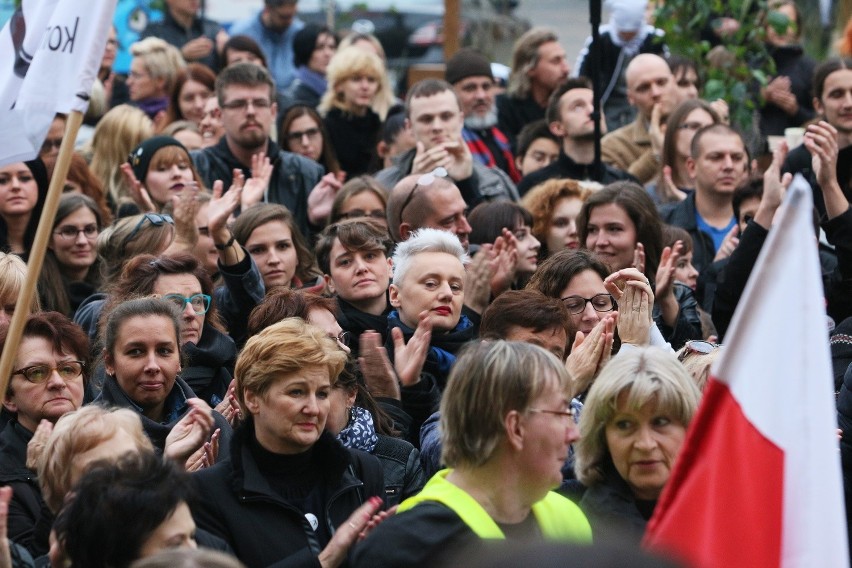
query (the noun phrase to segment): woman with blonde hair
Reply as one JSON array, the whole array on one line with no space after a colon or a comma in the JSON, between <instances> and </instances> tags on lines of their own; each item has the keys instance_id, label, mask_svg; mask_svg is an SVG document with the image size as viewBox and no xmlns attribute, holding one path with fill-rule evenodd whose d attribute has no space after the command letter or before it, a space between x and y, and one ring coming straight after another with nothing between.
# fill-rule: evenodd
<instances>
[{"instance_id":1,"label":"woman with blonde hair","mask_svg":"<svg viewBox=\"0 0 852 568\"><path fill-rule=\"evenodd\" d=\"M639 540L669 477L684 440L687 428L697 408L700 394L695 383L672 353L653 347L633 349L611 360L593 383L586 398L580 422L580 440L575 445L575 471L579 480L588 488L579 504L588 517L595 534L599 536L611 531L618 531Z\"/></svg>"},{"instance_id":2,"label":"woman with blonde hair","mask_svg":"<svg viewBox=\"0 0 852 568\"><path fill-rule=\"evenodd\" d=\"M131 45L130 50L133 57L127 81L130 100L156 123L158 130L166 124L166 113L169 107L171 95L174 89L180 72L186 65L179 50L162 39L154 37L149 37Z\"/></svg>"},{"instance_id":3,"label":"woman with blonde hair","mask_svg":"<svg viewBox=\"0 0 852 568\"><path fill-rule=\"evenodd\" d=\"M387 57L381 43L375 35L367 33L352 32L341 40L338 46L338 51L350 47L355 47L376 55L381 59L386 69L387 61ZM386 70L384 73L387 84L391 86L386 90L379 92L376 97L372 106L373 110L378 114L382 121L386 120L390 110L396 105L402 103L394 95L392 86Z\"/></svg>"},{"instance_id":4,"label":"woman with blonde hair","mask_svg":"<svg viewBox=\"0 0 852 568\"><path fill-rule=\"evenodd\" d=\"M21 258L15 254L0 252L0 326L5 326L9 324L16 308L18 296L24 285L27 273L27 266ZM30 314L40 311L40 307L38 295L34 293L29 309Z\"/></svg>"},{"instance_id":5,"label":"woman with blonde hair","mask_svg":"<svg viewBox=\"0 0 852 568\"><path fill-rule=\"evenodd\" d=\"M119 166L127 161L130 152L142 142L154 135L154 126L152 121L143 111L129 105L119 105L107 112L101 119L95 129L88 152L91 156L90 170L104 185L108 200L113 208L122 195L127 195L128 189L123 178L122 172Z\"/></svg>"},{"instance_id":6,"label":"woman with blonde hair","mask_svg":"<svg viewBox=\"0 0 852 568\"><path fill-rule=\"evenodd\" d=\"M350 177L372 172L377 166L376 148L381 132L381 118L371 107L378 94L389 89L383 62L378 56L354 47L338 51L332 58L326 72L328 88L321 101L318 109L324 116L324 123L342 170Z\"/></svg>"}]
</instances>

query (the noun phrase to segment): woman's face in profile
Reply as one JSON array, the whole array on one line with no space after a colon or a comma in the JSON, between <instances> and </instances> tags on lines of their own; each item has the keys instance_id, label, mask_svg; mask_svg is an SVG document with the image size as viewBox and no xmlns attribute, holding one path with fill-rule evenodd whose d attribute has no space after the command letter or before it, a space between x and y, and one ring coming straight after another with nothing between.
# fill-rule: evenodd
<instances>
[{"instance_id":1,"label":"woman's face in profile","mask_svg":"<svg viewBox=\"0 0 852 568\"><path fill-rule=\"evenodd\" d=\"M685 437L686 427L675 418L658 407L653 399L637 410L626 406L626 393L622 392L617 399L616 412L605 428L605 439L614 465L618 473L627 483L636 498L646 500L654 500L658 499L668 479Z\"/></svg>"}]
</instances>

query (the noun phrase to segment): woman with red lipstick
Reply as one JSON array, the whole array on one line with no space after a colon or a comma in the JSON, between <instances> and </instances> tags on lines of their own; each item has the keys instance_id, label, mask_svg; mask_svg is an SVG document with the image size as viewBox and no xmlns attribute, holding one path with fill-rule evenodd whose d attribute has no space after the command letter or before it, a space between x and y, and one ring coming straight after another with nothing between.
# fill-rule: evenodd
<instances>
[{"instance_id":1,"label":"woman with red lipstick","mask_svg":"<svg viewBox=\"0 0 852 568\"><path fill-rule=\"evenodd\" d=\"M196 308L196 299L203 294L195 294L181 302L186 306L181 315L176 305L177 296L184 297L184 293L162 294L163 298L149 297L124 301L108 311L102 332L104 370L106 375L102 390L95 403L131 409L139 414L145 432L157 450L163 453L168 435L179 422L198 405L207 406L203 401L190 402L197 394L183 377L197 384L207 375L218 370L202 366L191 360L187 366L182 366L182 360L186 361L186 343L183 353L180 346L186 334L186 311ZM219 458L227 457L232 429L223 415L213 411L214 430L220 429ZM161 284L176 281L176 277L186 278L187 274L168 274ZM166 262L142 257L145 264ZM143 295L157 294L163 288L158 288ZM230 381L230 373L222 394ZM178 316L185 318L183 326ZM198 351L190 349L190 356ZM190 335L199 333L193 329Z\"/></svg>"},{"instance_id":2,"label":"woman with red lipstick","mask_svg":"<svg viewBox=\"0 0 852 568\"><path fill-rule=\"evenodd\" d=\"M348 178L376 171L378 167L377 145L380 139L382 119L372 109L373 102L389 90L383 61L377 56L354 47L350 47L338 51L332 58L326 71L328 88L317 109L324 115L324 124L329 136L327 142L333 147L341 168Z\"/></svg>"},{"instance_id":3,"label":"woman with red lipstick","mask_svg":"<svg viewBox=\"0 0 852 568\"><path fill-rule=\"evenodd\" d=\"M575 249L581 247L575 219L590 193L575 180L567 179L552 179L537 185L522 197L521 205L533 215L532 233L541 243L539 258L543 260L552 254L566 248Z\"/></svg>"},{"instance_id":4,"label":"woman with red lipstick","mask_svg":"<svg viewBox=\"0 0 852 568\"><path fill-rule=\"evenodd\" d=\"M121 204L118 217L140 212L159 211L176 196L185 190L197 190L203 187L203 183L195 168L187 150L178 140L167 136L155 136L144 141L131 152L127 163L121 166L127 182L139 195L136 199L138 207L134 207L128 203Z\"/></svg>"},{"instance_id":5,"label":"woman with red lipstick","mask_svg":"<svg viewBox=\"0 0 852 568\"><path fill-rule=\"evenodd\" d=\"M116 282L101 316L103 322L113 310L131 298L155 295L172 303L179 311L181 326L178 345L185 360L183 378L195 394L212 406L216 406L224 399L232 377L232 372L236 357L236 347L234 342L223 330L214 298L218 299L209 276L194 257L186 253L166 256L139 255L127 264L120 279ZM101 329L102 338L108 324L102 322Z\"/></svg>"},{"instance_id":6,"label":"woman with red lipstick","mask_svg":"<svg viewBox=\"0 0 852 568\"><path fill-rule=\"evenodd\" d=\"M65 316L55 312L42 312L31 316L27 319L16 355L8 389L4 396L3 405L12 418L0 433L0 485L9 485L15 490L9 507L8 537L29 548L33 545L35 538L34 530L44 504L34 472L27 467L27 447L41 421L45 420L54 423L66 413L74 411L82 405L89 376L89 343L85 333ZM5 343L7 327L0 330L0 344Z\"/></svg>"},{"instance_id":7,"label":"woman with red lipstick","mask_svg":"<svg viewBox=\"0 0 852 568\"><path fill-rule=\"evenodd\" d=\"M480 316L471 310L464 308L465 263L469 260L458 238L450 232L431 228L418 229L408 240L398 244L393 254L393 279L389 289L389 300L394 309L388 316L388 333L385 345L392 361L397 342L394 336L401 333L394 328L399 328L406 344L414 335L421 320L428 320L431 325L430 345L423 371L436 379L439 388L443 390L457 353L462 346L478 336Z\"/></svg>"},{"instance_id":8,"label":"woman with red lipstick","mask_svg":"<svg viewBox=\"0 0 852 568\"><path fill-rule=\"evenodd\" d=\"M576 219L582 247L594 252L613 272L633 267L644 273L655 291L654 318L663 336L673 349L678 349L688 340L703 339L697 307L697 300L690 289L675 282L674 271L682 251L663 247L662 234L662 223L652 199L644 189L632 182L615 182L590 195Z\"/></svg>"},{"instance_id":9,"label":"woman with red lipstick","mask_svg":"<svg viewBox=\"0 0 852 568\"><path fill-rule=\"evenodd\" d=\"M288 318L274 324L249 339L238 360L236 370L236 391L244 421L235 434L231 458L195 475L200 495L192 512L198 526L225 540L242 562L251 567L282 566L339 566L346 563L348 552L363 531L367 531L385 515L375 516L383 504L383 473L378 459L361 451L346 449L325 429L329 418L331 392L348 356L325 331L298 318Z\"/></svg>"},{"instance_id":10,"label":"woman with red lipstick","mask_svg":"<svg viewBox=\"0 0 852 568\"><path fill-rule=\"evenodd\" d=\"M71 317L84 300L99 289L101 276L98 263L96 241L103 225L100 209L92 199L82 194L71 193L63 195L60 199L51 237L45 257L45 265L40 275L38 287L42 305L45 310L57 311Z\"/></svg>"},{"instance_id":11,"label":"woman with red lipstick","mask_svg":"<svg viewBox=\"0 0 852 568\"><path fill-rule=\"evenodd\" d=\"M587 488L580 503L598 537L611 532L633 537L638 542L641 538L682 446L687 428L697 408L700 394L694 382L673 354L656 348L636 349L611 360L603 370L589 391L580 420L580 440L575 445L576 456L575 469L578 478Z\"/></svg>"},{"instance_id":12,"label":"woman with red lipstick","mask_svg":"<svg viewBox=\"0 0 852 568\"><path fill-rule=\"evenodd\" d=\"M512 285L513 289L522 288L538 267L539 255L541 243L531 232L533 218L529 211L514 203L507 201L496 201L478 204L468 216L468 221L472 228L469 238L471 244L482 244L493 243L506 229L514 235L516 242L517 259L515 265L515 279Z\"/></svg>"}]
</instances>

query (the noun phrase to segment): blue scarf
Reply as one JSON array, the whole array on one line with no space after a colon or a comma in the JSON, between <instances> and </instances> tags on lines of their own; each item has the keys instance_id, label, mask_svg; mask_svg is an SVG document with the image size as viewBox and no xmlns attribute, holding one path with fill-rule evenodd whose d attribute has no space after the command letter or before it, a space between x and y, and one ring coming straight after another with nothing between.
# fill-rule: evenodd
<instances>
[{"instance_id":1,"label":"blue scarf","mask_svg":"<svg viewBox=\"0 0 852 568\"><path fill-rule=\"evenodd\" d=\"M297 68L296 76L301 82L313 90L319 95L322 96L327 89L327 81L324 75L311 70L305 66Z\"/></svg>"},{"instance_id":2,"label":"blue scarf","mask_svg":"<svg viewBox=\"0 0 852 568\"><path fill-rule=\"evenodd\" d=\"M456 360L456 356L452 353L442 348L435 346L436 340L441 338L441 334L432 333L432 344L427 355L427 362L437 367L440 373L444 376L448 375ZM403 324L399 317L398 310L393 310L388 316L388 320L391 327L400 327L406 337L410 337L416 331ZM466 316L462 314L456 327L443 337L451 336L467 330L473 327L473 322ZM464 337L462 341L466 342L473 338Z\"/></svg>"},{"instance_id":3,"label":"blue scarf","mask_svg":"<svg viewBox=\"0 0 852 568\"><path fill-rule=\"evenodd\" d=\"M356 449L372 453L378 441L372 416L366 409L357 406L352 408L350 418L346 427L337 435L337 439L347 448Z\"/></svg>"}]
</instances>

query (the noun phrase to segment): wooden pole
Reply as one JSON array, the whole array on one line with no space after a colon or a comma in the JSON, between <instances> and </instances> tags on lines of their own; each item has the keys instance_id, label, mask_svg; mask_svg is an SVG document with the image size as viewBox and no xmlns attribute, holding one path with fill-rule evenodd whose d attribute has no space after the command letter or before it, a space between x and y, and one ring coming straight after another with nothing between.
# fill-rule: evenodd
<instances>
[{"instance_id":1,"label":"wooden pole","mask_svg":"<svg viewBox=\"0 0 852 568\"><path fill-rule=\"evenodd\" d=\"M25 322L29 314L29 307L37 290L37 284L57 210L60 196L62 195L66 177L69 169L78 131L83 119L83 113L74 110L67 118L65 132L49 186L35 238L30 252L25 283L19 293L14 314L11 320L0 360L0 391L5 393L10 380L14 362Z\"/></svg>"},{"instance_id":2,"label":"wooden pole","mask_svg":"<svg viewBox=\"0 0 852 568\"><path fill-rule=\"evenodd\" d=\"M460 48L460 42L459 38L460 30L460 0L445 0L444 4L445 6L443 30L444 48L444 61L448 61Z\"/></svg>"}]
</instances>

